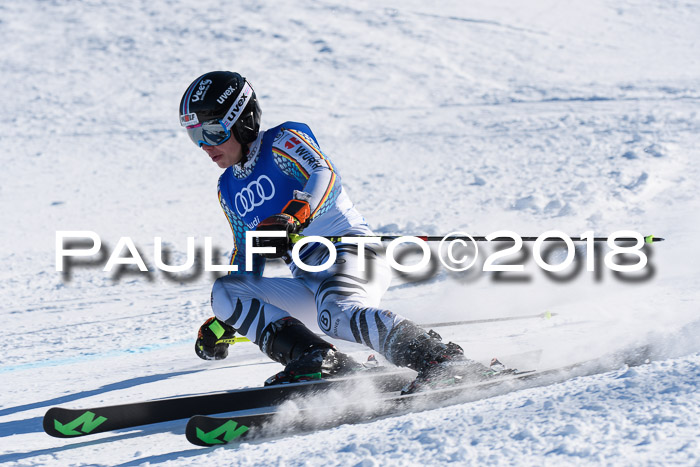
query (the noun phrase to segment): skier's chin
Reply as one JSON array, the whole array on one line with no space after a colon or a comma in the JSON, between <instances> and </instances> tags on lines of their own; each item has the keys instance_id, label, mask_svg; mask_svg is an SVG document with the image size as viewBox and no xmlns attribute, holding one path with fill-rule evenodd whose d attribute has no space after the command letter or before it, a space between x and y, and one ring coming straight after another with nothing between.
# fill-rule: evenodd
<instances>
[{"instance_id":1,"label":"skier's chin","mask_svg":"<svg viewBox=\"0 0 700 467\"><path fill-rule=\"evenodd\" d=\"M224 155L219 155L212 158L212 161L217 164L219 168L226 169L232 165L227 159Z\"/></svg>"}]
</instances>

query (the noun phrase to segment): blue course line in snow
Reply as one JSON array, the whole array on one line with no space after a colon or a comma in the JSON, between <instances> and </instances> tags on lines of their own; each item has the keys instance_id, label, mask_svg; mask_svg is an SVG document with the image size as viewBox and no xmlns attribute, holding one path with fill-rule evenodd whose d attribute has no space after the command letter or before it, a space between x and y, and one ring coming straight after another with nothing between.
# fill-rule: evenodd
<instances>
[{"instance_id":1,"label":"blue course line in snow","mask_svg":"<svg viewBox=\"0 0 700 467\"><path fill-rule=\"evenodd\" d=\"M151 344L132 349L125 349L93 354L86 354L73 357L54 359L50 359L21 364L4 366L0 367L0 374L5 373L30 369L58 366L85 362L93 360L120 356L128 354L138 354L188 344L191 340L184 340L175 342L159 344Z\"/></svg>"}]
</instances>

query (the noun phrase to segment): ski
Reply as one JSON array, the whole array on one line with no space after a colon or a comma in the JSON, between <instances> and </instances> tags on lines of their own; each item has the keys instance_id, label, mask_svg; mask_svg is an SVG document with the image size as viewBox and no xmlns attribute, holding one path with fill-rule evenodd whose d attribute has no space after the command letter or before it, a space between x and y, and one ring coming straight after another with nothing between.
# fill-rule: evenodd
<instances>
[{"instance_id":1,"label":"ski","mask_svg":"<svg viewBox=\"0 0 700 467\"><path fill-rule=\"evenodd\" d=\"M402 395L397 391L393 393L376 393L374 400L353 400L332 406L328 404L315 404L311 398L290 401L297 405L288 413L279 407L261 408L255 411L233 413L227 416L216 416L198 415L191 417L186 426L186 438L193 444L200 446L216 446L247 438L258 439L313 431L351 423L367 422L382 417L482 399L530 387L552 384L569 378L600 373L614 369L623 363L634 366L647 362L646 353L637 353L625 358L624 354L617 354L548 370L507 373L476 382L464 383L412 394ZM646 352L646 349L636 349L635 352Z\"/></svg>"},{"instance_id":2,"label":"ski","mask_svg":"<svg viewBox=\"0 0 700 467\"><path fill-rule=\"evenodd\" d=\"M193 444L200 446L215 446L225 444L245 438L262 439L277 436L295 434L330 428L344 424L370 421L383 416L400 414L422 401L435 403L442 399L454 397L468 390L477 390L497 386L513 380L539 374L534 371L528 371L495 378L491 380L473 384L461 384L442 389L430 390L415 394L401 395L399 391L377 395L369 402L365 400L357 400L335 405L315 405L312 400L299 401L289 400L294 403L301 403L302 406L292 409L293 415L291 420L287 420L283 410L279 407L262 408L255 411L242 412L238 411L228 416L197 415L190 418L186 427L186 438ZM305 402L311 402L310 406L303 406Z\"/></svg>"},{"instance_id":3,"label":"ski","mask_svg":"<svg viewBox=\"0 0 700 467\"><path fill-rule=\"evenodd\" d=\"M379 367L366 370L357 375L272 386L247 388L229 391L197 395L183 396L171 398L83 409L71 409L59 407L50 408L43 417L43 425L45 432L54 437L69 438L187 418L197 414L203 415L227 412L233 410L248 410L277 405L295 396L318 394L331 389L339 389L351 387L355 384L370 384L379 391L396 391L415 377L415 372L408 370L401 370Z\"/></svg>"}]
</instances>

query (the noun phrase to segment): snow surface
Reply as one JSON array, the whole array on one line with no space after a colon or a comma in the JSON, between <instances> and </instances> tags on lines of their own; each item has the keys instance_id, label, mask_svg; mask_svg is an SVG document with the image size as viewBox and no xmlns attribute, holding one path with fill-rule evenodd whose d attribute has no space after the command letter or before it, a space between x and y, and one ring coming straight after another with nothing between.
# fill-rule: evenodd
<instances>
[{"instance_id":1,"label":"snow surface","mask_svg":"<svg viewBox=\"0 0 700 467\"><path fill-rule=\"evenodd\" d=\"M1 337L0 462L17 465L266 464L312 465L495 464L669 463L700 465L700 384L699 256L700 120L700 5L691 1L459 2L242 2L5 0L0 5L0 71L6 124L0 136ZM231 234L216 200L217 169L178 127L177 108L183 90L197 75L215 69L235 69L250 78L260 98L266 128L290 119L307 122L341 171L343 182L361 212L379 233L436 234L460 230L481 236L503 228L535 236L553 228L576 235L591 229L599 235L629 229L668 238L646 250L651 256L647 277L626 282L602 267L597 274L580 271L567 280L553 281L538 270L528 252L525 271L516 282L485 273L449 273L441 267L422 281L398 276L383 304L421 323L536 314L549 310L554 318L439 328L476 360L542 349L541 368L590 358L630 344L649 343L656 358L651 364L453 406L288 438L201 450L186 443L182 421L69 440L51 438L43 433L40 419L50 406L88 407L256 385L279 369L250 344L237 344L223 362L201 362L192 351L194 332L207 316L211 274L173 280L160 273L111 275L97 266L77 266L68 277L55 271L56 230L93 230L100 235L108 255L122 236L131 236L153 270L153 238L160 235L173 251L173 262L185 260L186 236L211 236L225 256ZM358 345L336 344L359 358L370 353ZM286 274L280 264L268 268L271 275Z\"/></svg>"}]
</instances>

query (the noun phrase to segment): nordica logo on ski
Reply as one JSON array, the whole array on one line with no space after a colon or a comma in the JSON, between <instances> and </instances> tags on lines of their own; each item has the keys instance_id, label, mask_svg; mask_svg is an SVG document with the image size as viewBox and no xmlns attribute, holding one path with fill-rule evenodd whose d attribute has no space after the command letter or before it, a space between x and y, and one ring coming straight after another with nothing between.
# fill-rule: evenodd
<instances>
[{"instance_id":1,"label":"nordica logo on ski","mask_svg":"<svg viewBox=\"0 0 700 467\"><path fill-rule=\"evenodd\" d=\"M56 431L66 436L77 436L90 433L108 419L102 416L96 417L96 414L90 411L87 411L74 420L70 422L63 424L54 419L54 427ZM82 424L82 431L78 431L77 428Z\"/></svg>"},{"instance_id":2,"label":"nordica logo on ski","mask_svg":"<svg viewBox=\"0 0 700 467\"><path fill-rule=\"evenodd\" d=\"M248 431L248 427L243 425L239 426L234 420L229 420L217 428L209 432L204 432L201 428L196 428L196 434L197 438L208 445L221 444L227 443L241 436Z\"/></svg>"},{"instance_id":3,"label":"nordica logo on ski","mask_svg":"<svg viewBox=\"0 0 700 467\"><path fill-rule=\"evenodd\" d=\"M245 85L238 98L231 107L222 121L222 125L228 130L232 129L233 124L238 120L253 94L253 90L246 80Z\"/></svg>"}]
</instances>

